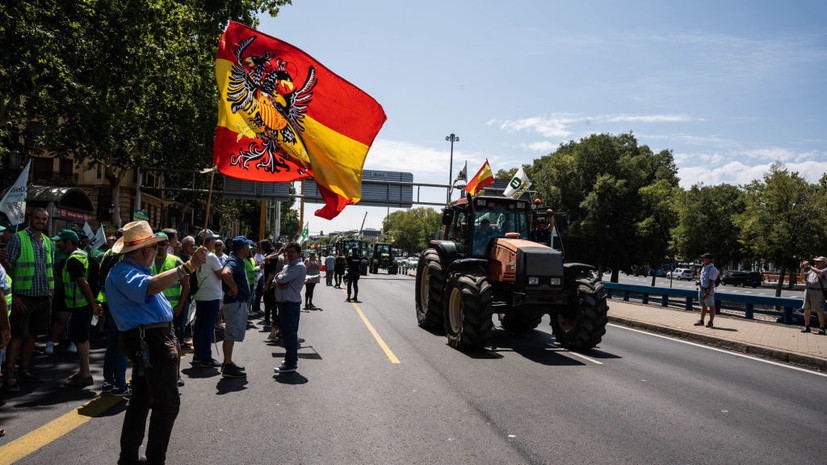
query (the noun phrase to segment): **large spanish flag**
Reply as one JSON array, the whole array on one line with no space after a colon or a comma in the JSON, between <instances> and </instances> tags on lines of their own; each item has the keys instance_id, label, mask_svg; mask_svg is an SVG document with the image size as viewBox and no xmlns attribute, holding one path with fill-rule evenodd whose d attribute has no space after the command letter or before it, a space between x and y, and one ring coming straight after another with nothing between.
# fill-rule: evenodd
<instances>
[{"instance_id":1,"label":"large spanish flag","mask_svg":"<svg viewBox=\"0 0 827 465\"><path fill-rule=\"evenodd\" d=\"M315 214L330 220L339 214L346 205L358 202L361 196L361 178L363 165L369 149L386 118L383 108L370 96L334 73L296 47L236 22L231 22L221 39L216 59L216 76L220 92L219 116L214 149L214 162L221 173L235 178L264 182L287 182L309 177L316 181L325 203Z\"/></svg>"},{"instance_id":2,"label":"large spanish flag","mask_svg":"<svg viewBox=\"0 0 827 465\"><path fill-rule=\"evenodd\" d=\"M476 196L480 190L494 182L494 178L489 164L487 158L486 161L474 177L469 181L464 189L473 196Z\"/></svg>"}]
</instances>

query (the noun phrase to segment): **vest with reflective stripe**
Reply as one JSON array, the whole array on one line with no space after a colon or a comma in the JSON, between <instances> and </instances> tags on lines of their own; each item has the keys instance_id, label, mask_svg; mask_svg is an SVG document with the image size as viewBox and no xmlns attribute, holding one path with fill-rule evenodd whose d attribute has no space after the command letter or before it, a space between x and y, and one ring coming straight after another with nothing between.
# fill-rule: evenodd
<instances>
[{"instance_id":1,"label":"vest with reflective stripe","mask_svg":"<svg viewBox=\"0 0 827 465\"><path fill-rule=\"evenodd\" d=\"M65 294L64 301L67 308L77 308L86 306L90 304L86 299L77 283L71 279L68 270L68 260L72 258L77 259L84 267L84 274L88 283L89 275L89 258L85 251L77 249L67 258L67 264L64 265L62 272L63 283Z\"/></svg>"},{"instance_id":2,"label":"vest with reflective stripe","mask_svg":"<svg viewBox=\"0 0 827 465\"><path fill-rule=\"evenodd\" d=\"M20 254L13 270L15 290L31 290L33 283L35 271L35 262L33 244L27 231L18 231L17 235L20 239ZM54 289L54 281L52 261L52 247L51 240L43 234L46 259L46 274L48 279L50 291Z\"/></svg>"},{"instance_id":3,"label":"vest with reflective stripe","mask_svg":"<svg viewBox=\"0 0 827 465\"><path fill-rule=\"evenodd\" d=\"M163 291L163 294L169 302L172 307L178 306L182 290L180 280L177 280L173 285ZM152 266L152 274L156 275L175 268L177 261L177 257L171 254L167 254L161 269L160 271L156 270L156 266L154 260Z\"/></svg>"},{"instance_id":4,"label":"vest with reflective stripe","mask_svg":"<svg viewBox=\"0 0 827 465\"><path fill-rule=\"evenodd\" d=\"M102 279L99 279L99 286L100 288L99 293L96 298L97 301L101 303L106 303L107 301L105 291L105 285L106 277L108 277L108 271L106 276L101 276ZM100 261L101 267L105 264L107 259L112 253L111 248L106 250ZM119 260L123 258L123 254L119 258Z\"/></svg>"},{"instance_id":5,"label":"vest with reflective stripe","mask_svg":"<svg viewBox=\"0 0 827 465\"><path fill-rule=\"evenodd\" d=\"M243 260L246 273L247 273L248 282L251 286L254 284L256 275L255 268L255 263L253 257L248 257L247 259Z\"/></svg>"},{"instance_id":6,"label":"vest with reflective stripe","mask_svg":"<svg viewBox=\"0 0 827 465\"><path fill-rule=\"evenodd\" d=\"M7 286L3 290L4 297L7 304L9 314L11 313L12 297L12 277L6 274L7 278Z\"/></svg>"}]
</instances>

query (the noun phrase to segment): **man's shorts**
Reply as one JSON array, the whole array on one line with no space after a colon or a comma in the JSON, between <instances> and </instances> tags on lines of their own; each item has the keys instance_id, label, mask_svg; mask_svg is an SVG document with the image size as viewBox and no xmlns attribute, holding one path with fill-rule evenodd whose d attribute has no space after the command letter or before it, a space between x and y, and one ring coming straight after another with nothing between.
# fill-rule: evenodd
<instances>
[{"instance_id":1,"label":"man's shorts","mask_svg":"<svg viewBox=\"0 0 827 465\"><path fill-rule=\"evenodd\" d=\"M74 343L87 342L90 338L91 321L93 313L91 306L86 306L70 309L71 315L67 327L67 335L69 340Z\"/></svg>"},{"instance_id":2,"label":"man's shorts","mask_svg":"<svg viewBox=\"0 0 827 465\"><path fill-rule=\"evenodd\" d=\"M809 308L817 313L823 313L825 309L825 298L824 294L821 289L806 289L803 307L805 309Z\"/></svg>"},{"instance_id":3,"label":"man's shorts","mask_svg":"<svg viewBox=\"0 0 827 465\"><path fill-rule=\"evenodd\" d=\"M709 292L709 297L705 297L706 290L699 287L699 301L703 306L710 307L715 307L715 293L714 288Z\"/></svg>"},{"instance_id":4,"label":"man's shorts","mask_svg":"<svg viewBox=\"0 0 827 465\"><path fill-rule=\"evenodd\" d=\"M13 307L10 317L11 334L13 338L24 338L48 333L51 305L51 296L35 297L17 295L26 307L26 311L19 311Z\"/></svg>"},{"instance_id":5,"label":"man's shorts","mask_svg":"<svg viewBox=\"0 0 827 465\"><path fill-rule=\"evenodd\" d=\"M247 327L247 316L248 302L235 302L231 303L223 303L223 319L225 323L224 340L226 341L243 342Z\"/></svg>"}]
</instances>

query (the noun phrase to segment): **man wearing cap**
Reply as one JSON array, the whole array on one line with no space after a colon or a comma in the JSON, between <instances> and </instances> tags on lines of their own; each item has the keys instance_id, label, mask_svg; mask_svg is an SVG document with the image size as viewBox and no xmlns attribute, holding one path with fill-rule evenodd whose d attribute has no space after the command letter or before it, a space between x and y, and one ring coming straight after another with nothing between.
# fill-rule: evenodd
<instances>
[{"instance_id":1,"label":"man wearing cap","mask_svg":"<svg viewBox=\"0 0 827 465\"><path fill-rule=\"evenodd\" d=\"M222 272L222 279L229 289L224 295L223 317L225 322L224 340L222 345L224 358L221 370L223 377L240 378L245 376L244 367L236 365L232 360L234 343L243 341L247 326L247 311L251 296L251 291L247 271L244 263L249 258L251 241L242 236L238 236L231 240L231 253Z\"/></svg>"},{"instance_id":2,"label":"man wearing cap","mask_svg":"<svg viewBox=\"0 0 827 465\"><path fill-rule=\"evenodd\" d=\"M207 250L201 246L189 261L180 266L153 276L151 269L157 250L157 244L164 239L154 235L147 221L134 221L123 226L123 235L113 246L112 253L124 253L124 259L113 266L106 280L106 296L112 316L120 332L121 347L133 363L132 396L126 410L120 441L121 452L118 464L140 464L138 454L144 435L148 413L152 410L146 449L146 463L164 464L172 429L180 407L177 379L179 357L172 328L173 308L161 292L192 272L205 261Z\"/></svg>"},{"instance_id":3,"label":"man wearing cap","mask_svg":"<svg viewBox=\"0 0 827 465\"><path fill-rule=\"evenodd\" d=\"M93 384L89 363L90 345L89 340L92 316L101 314L101 308L95 297L98 291L97 286L98 271L97 262L89 257L86 251L79 248L79 238L74 231L63 229L53 238L57 246L67 257L61 273L62 275L64 307L70 315L67 334L69 339L77 348L80 366L79 371L68 378L64 383L64 387L81 387Z\"/></svg>"},{"instance_id":4,"label":"man wearing cap","mask_svg":"<svg viewBox=\"0 0 827 465\"><path fill-rule=\"evenodd\" d=\"M194 353L192 364L205 368L214 367L220 367L221 363L213 358L211 348L215 327L223 296L221 275L223 267L214 253L210 252L206 255L204 264L198 268L196 273L198 288L194 295L194 299L196 303L196 315L193 327L193 339ZM211 230L207 229L202 237L204 247L209 251L213 249L217 237Z\"/></svg>"},{"instance_id":5,"label":"man wearing cap","mask_svg":"<svg viewBox=\"0 0 827 465\"><path fill-rule=\"evenodd\" d=\"M827 270L827 258L820 256L814 259L814 264L811 266L809 262L805 260L800 265L802 274L805 274L806 280L806 286L804 302L804 333L810 332L810 323L811 311L815 310L818 316L820 328L817 334L825 335L825 299L827 299L827 276L824 275Z\"/></svg>"},{"instance_id":6,"label":"man wearing cap","mask_svg":"<svg viewBox=\"0 0 827 465\"><path fill-rule=\"evenodd\" d=\"M717 268L712 263L712 255L709 253L704 253L701 257L703 266L702 266L699 279L699 299L702 308L700 320L694 326L703 326L705 315L709 310L709 322L705 327L712 328L715 315L715 288L719 272Z\"/></svg>"},{"instance_id":7,"label":"man wearing cap","mask_svg":"<svg viewBox=\"0 0 827 465\"><path fill-rule=\"evenodd\" d=\"M35 346L35 336L48 332L49 316L54 286L53 264L54 260L54 243L43 233L46 229L50 214L43 208L35 206L30 213L29 226L11 237L7 245L7 257L12 279L12 309L10 320L12 339L9 345L7 356L9 369L2 388L7 391L19 391L18 381L25 383L39 383L43 381L29 372L29 366ZM19 354L19 370L14 369Z\"/></svg>"},{"instance_id":8,"label":"man wearing cap","mask_svg":"<svg viewBox=\"0 0 827 465\"><path fill-rule=\"evenodd\" d=\"M273 370L277 373L286 373L295 372L297 368L299 339L297 335L300 311L302 300L301 293L306 276L306 268L301 259L301 245L297 242L290 242L284 247L287 263L281 271L277 273L274 279L274 294L279 310L279 319L285 350L285 357L282 364Z\"/></svg>"}]
</instances>

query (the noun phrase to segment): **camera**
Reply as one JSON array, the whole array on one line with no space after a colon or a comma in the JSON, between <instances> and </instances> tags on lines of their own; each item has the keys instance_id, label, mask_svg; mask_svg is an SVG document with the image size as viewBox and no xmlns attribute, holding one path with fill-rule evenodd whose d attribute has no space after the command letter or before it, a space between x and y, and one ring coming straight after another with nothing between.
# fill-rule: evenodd
<instances>
[{"instance_id":1,"label":"camera","mask_svg":"<svg viewBox=\"0 0 827 465\"><path fill-rule=\"evenodd\" d=\"M811 267L810 266L806 266L804 269L805 272L809 272L811 269Z\"/></svg>"}]
</instances>

